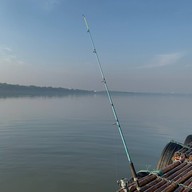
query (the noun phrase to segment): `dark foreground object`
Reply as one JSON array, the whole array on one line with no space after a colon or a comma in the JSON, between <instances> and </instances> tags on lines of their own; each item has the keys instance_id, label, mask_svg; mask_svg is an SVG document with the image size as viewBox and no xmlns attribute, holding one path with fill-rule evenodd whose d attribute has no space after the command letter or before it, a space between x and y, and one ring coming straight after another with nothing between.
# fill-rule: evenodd
<instances>
[{"instance_id":1,"label":"dark foreground object","mask_svg":"<svg viewBox=\"0 0 192 192\"><path fill-rule=\"evenodd\" d=\"M138 178L139 188L137 187L135 182L132 179L128 181L124 180L121 180L121 189L117 190L120 192L138 192L136 191L145 192L192 192L192 135L188 136L183 144L172 141L166 145L163 151L157 166L157 170L152 172L146 171L138 173Z\"/></svg>"}]
</instances>

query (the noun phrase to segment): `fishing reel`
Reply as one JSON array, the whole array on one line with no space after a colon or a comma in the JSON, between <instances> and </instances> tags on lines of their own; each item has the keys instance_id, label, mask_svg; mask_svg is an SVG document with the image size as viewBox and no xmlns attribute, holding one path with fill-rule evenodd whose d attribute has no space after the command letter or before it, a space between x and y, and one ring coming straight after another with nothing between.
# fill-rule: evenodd
<instances>
[{"instance_id":1,"label":"fishing reel","mask_svg":"<svg viewBox=\"0 0 192 192\"><path fill-rule=\"evenodd\" d=\"M128 189L128 179L127 178L123 178L119 180L118 179L117 183L121 189L119 190L122 190L126 192L130 191Z\"/></svg>"}]
</instances>

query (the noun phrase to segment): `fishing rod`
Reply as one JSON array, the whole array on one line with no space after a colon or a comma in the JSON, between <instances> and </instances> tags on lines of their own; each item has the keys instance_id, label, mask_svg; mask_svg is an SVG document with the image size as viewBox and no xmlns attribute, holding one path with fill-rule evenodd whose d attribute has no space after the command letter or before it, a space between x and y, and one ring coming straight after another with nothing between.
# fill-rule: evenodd
<instances>
[{"instance_id":1,"label":"fishing rod","mask_svg":"<svg viewBox=\"0 0 192 192\"><path fill-rule=\"evenodd\" d=\"M115 123L117 127L123 144L124 148L129 164L132 176L135 182L136 182L137 190L140 191L140 189L138 181L137 176L133 162L131 159L131 157L125 140L124 135L122 131L122 129L117 115L113 101L108 86L104 73L102 67L98 53L96 49L95 43L94 43L92 35L86 18L85 15L82 15L87 29L87 31L89 34L90 38L93 48L93 52L96 56L99 69L101 74L102 80L102 81L104 84L105 89L107 94L108 99L110 103L114 117L116 122Z\"/></svg>"}]
</instances>

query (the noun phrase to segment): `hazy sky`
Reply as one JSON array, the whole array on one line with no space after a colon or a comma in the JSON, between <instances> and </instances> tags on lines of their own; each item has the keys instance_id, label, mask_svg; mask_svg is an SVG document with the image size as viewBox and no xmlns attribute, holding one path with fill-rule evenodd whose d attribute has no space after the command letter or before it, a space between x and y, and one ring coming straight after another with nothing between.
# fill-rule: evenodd
<instances>
[{"instance_id":1,"label":"hazy sky","mask_svg":"<svg viewBox=\"0 0 192 192\"><path fill-rule=\"evenodd\" d=\"M86 15L100 58L110 89L114 90L137 91L170 92L192 92L192 0L0 0L0 82L28 85L51 86L61 87L99 90L103 89L103 87L96 59L92 49L91 43L83 21L82 14Z\"/></svg>"}]
</instances>

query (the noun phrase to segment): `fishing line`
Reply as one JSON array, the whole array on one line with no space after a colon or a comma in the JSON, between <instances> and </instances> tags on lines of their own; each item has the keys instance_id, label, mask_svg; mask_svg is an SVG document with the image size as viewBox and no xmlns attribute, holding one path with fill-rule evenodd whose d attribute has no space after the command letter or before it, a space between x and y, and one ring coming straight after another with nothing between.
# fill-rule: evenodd
<instances>
[{"instance_id":1,"label":"fishing line","mask_svg":"<svg viewBox=\"0 0 192 192\"><path fill-rule=\"evenodd\" d=\"M95 43L94 43L92 35L86 18L83 14L83 16L84 22L86 26L87 30L87 31L89 34L90 39L92 44L93 50L93 52L96 56L99 69L101 74L102 80L102 81L104 84L105 89L107 94L108 99L110 103L113 114L116 122L115 123L118 129L118 131L120 135L124 148L129 164L131 172L131 174L135 182L136 182L137 188L140 192L139 184L138 181L137 176L133 162L132 162L130 154L125 140L124 135L122 131L121 127L113 102L110 91L109 90L107 82L103 71L102 67L97 50L96 49Z\"/></svg>"}]
</instances>

